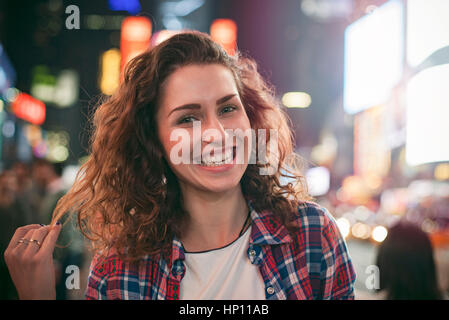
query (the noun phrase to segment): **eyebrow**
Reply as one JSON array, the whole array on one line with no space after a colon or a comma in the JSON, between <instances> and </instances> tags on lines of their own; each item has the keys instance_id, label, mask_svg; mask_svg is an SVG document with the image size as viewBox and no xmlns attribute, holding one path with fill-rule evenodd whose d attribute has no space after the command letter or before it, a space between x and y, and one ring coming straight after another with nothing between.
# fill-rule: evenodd
<instances>
[{"instance_id":1,"label":"eyebrow","mask_svg":"<svg viewBox=\"0 0 449 320\"><path fill-rule=\"evenodd\" d=\"M200 109L200 105L199 104L191 103L192 104L187 104L177 107L170 112L168 116L170 116L173 112L188 109ZM217 100L216 103L218 105L226 102L235 96L236 96L235 92L234 94L230 94L223 97Z\"/></svg>"}]
</instances>

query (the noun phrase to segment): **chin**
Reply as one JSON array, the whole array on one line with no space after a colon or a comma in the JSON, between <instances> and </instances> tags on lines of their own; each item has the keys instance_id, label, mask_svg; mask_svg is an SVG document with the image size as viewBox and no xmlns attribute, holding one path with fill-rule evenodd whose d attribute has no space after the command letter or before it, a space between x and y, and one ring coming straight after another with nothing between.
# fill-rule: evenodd
<instances>
[{"instance_id":1,"label":"chin","mask_svg":"<svg viewBox=\"0 0 449 320\"><path fill-rule=\"evenodd\" d=\"M206 171L196 168L188 168L194 170L189 170L184 174L180 171L177 172L177 176L187 185L196 189L203 191L217 193L221 193L233 190L237 187L239 187L241 179L246 169L246 165L239 167L235 167L231 170L227 172L223 172L219 173Z\"/></svg>"},{"instance_id":2,"label":"chin","mask_svg":"<svg viewBox=\"0 0 449 320\"><path fill-rule=\"evenodd\" d=\"M217 181L216 182L204 183L204 181L201 185L201 189L204 191L214 193L224 193L232 190L239 186L240 182L240 181L235 182L233 181L225 181L221 182Z\"/></svg>"}]
</instances>

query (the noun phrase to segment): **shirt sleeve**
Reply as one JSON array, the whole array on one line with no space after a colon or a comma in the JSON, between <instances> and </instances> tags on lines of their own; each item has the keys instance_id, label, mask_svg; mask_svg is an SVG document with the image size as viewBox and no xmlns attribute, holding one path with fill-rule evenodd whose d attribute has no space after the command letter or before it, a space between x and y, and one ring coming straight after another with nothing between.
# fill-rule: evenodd
<instances>
[{"instance_id":1,"label":"shirt sleeve","mask_svg":"<svg viewBox=\"0 0 449 320\"><path fill-rule=\"evenodd\" d=\"M86 300L107 300L107 286L108 278L107 280L108 273L106 269L108 265L102 263L99 255L98 254L93 257L90 267L87 286L85 296Z\"/></svg>"},{"instance_id":2,"label":"shirt sleeve","mask_svg":"<svg viewBox=\"0 0 449 320\"><path fill-rule=\"evenodd\" d=\"M352 262L347 249L346 243L338 228L335 220L325 208L321 208L324 210L324 223L322 231L322 254L321 269L321 285L322 299L329 300L354 300L354 284L356 276Z\"/></svg>"}]
</instances>

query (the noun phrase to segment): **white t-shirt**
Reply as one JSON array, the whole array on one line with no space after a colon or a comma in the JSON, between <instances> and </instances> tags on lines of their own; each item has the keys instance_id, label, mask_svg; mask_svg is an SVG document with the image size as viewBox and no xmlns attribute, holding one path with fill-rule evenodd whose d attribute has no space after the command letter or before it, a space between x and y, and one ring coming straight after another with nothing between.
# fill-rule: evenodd
<instances>
[{"instance_id":1,"label":"white t-shirt","mask_svg":"<svg viewBox=\"0 0 449 320\"><path fill-rule=\"evenodd\" d=\"M186 272L184 277L180 283L180 300L187 300L264 300L266 299L264 282L257 266L252 264L248 258L247 253L251 231L251 226L245 233L233 242L225 247L204 252L194 253L185 253L185 262Z\"/></svg>"}]
</instances>

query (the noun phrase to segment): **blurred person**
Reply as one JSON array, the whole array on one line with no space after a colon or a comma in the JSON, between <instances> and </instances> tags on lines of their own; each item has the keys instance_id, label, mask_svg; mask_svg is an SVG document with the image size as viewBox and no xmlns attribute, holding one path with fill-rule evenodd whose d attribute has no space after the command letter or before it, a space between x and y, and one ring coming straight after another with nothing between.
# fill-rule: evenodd
<instances>
[{"instance_id":1,"label":"blurred person","mask_svg":"<svg viewBox=\"0 0 449 320\"><path fill-rule=\"evenodd\" d=\"M14 202L17 192L18 188L17 179L13 172L9 170L0 173L0 179L1 183L0 186L0 205L1 207L5 207L9 206Z\"/></svg>"},{"instance_id":2,"label":"blurred person","mask_svg":"<svg viewBox=\"0 0 449 320\"><path fill-rule=\"evenodd\" d=\"M17 196L17 192L18 188L17 179L15 175L11 170L7 170L0 173L0 207L3 213L2 218L6 222L1 223L1 227L5 229L2 230L14 230L19 225L23 224L26 220L26 213L22 205L18 200ZM1 233L1 236L7 237L13 233L5 231Z\"/></svg>"},{"instance_id":3,"label":"blurred person","mask_svg":"<svg viewBox=\"0 0 449 320\"><path fill-rule=\"evenodd\" d=\"M61 163L53 163L46 159L38 158L34 160L32 167L32 176L37 188L39 194L42 196L38 206L38 220L33 222L39 221L39 223L47 224L51 219L54 207L57 202L67 191L64 185L62 178L63 164Z\"/></svg>"},{"instance_id":4,"label":"blurred person","mask_svg":"<svg viewBox=\"0 0 449 320\"><path fill-rule=\"evenodd\" d=\"M17 180L17 191L19 194L24 192L31 187L32 182L31 177L30 170L28 166L25 162L18 161L13 164L11 168L15 175Z\"/></svg>"},{"instance_id":5,"label":"blurred person","mask_svg":"<svg viewBox=\"0 0 449 320\"><path fill-rule=\"evenodd\" d=\"M230 56L207 35L197 32L179 33L133 59L125 68L124 79L114 95L96 110L93 120L95 130L91 142L91 155L80 171L72 188L58 203L50 226L30 225L17 229L4 256L21 299L55 299L55 294L51 255L61 228L60 219L71 213L76 216L79 226L92 243L95 254L91 264L85 299L353 299L354 269L345 242L328 210L314 203L308 195L304 177L295 166L294 144L287 114L280 108L272 90L259 73L255 61L238 55ZM271 164L249 163L249 152L257 143L247 136L239 147L232 145L232 150L213 149L213 156L205 154L207 147L224 142L227 130L274 129L278 136L277 150L270 150L279 157L273 174L261 174L260 170ZM189 142L184 142L190 157L193 144L200 146L200 162L176 163L171 155L177 147L170 135L181 131L188 134ZM200 138L192 131L195 120L201 122ZM282 176L294 179L296 183L282 184L280 180ZM217 137L207 139L207 129L220 133ZM30 273L31 261L38 261L40 268ZM241 151L244 156L243 164L234 160ZM258 138L269 142L268 136Z\"/></svg>"},{"instance_id":6,"label":"blurred person","mask_svg":"<svg viewBox=\"0 0 449 320\"><path fill-rule=\"evenodd\" d=\"M17 189L16 196L19 202L23 205L26 215L25 217L27 225L34 221L34 217L38 211L38 206L40 199L43 196L39 194L36 191L31 174L31 170L28 164L21 161L19 161L14 163L11 167L11 171L15 174L17 181L18 188Z\"/></svg>"},{"instance_id":7,"label":"blurred person","mask_svg":"<svg viewBox=\"0 0 449 320\"><path fill-rule=\"evenodd\" d=\"M49 224L51 220L53 212L58 202L67 192L62 176L64 167L64 163L53 163L46 159L36 159L33 163L33 177L39 189L44 191L37 214L37 218L32 222L43 224ZM83 237L77 228L72 218L65 221L67 226L61 233L60 239L61 241L61 247L56 248L54 256L56 264L57 282L56 284L57 300L67 300L67 292L65 282L65 271L68 266L73 265L81 267L83 263L84 249Z\"/></svg>"},{"instance_id":8,"label":"blurred person","mask_svg":"<svg viewBox=\"0 0 449 320\"><path fill-rule=\"evenodd\" d=\"M23 207L17 198L18 185L16 175L10 170L0 172L0 253L4 253L13 234L16 228L26 223L26 213ZM5 261L1 258L0 265L0 299L17 299L17 293L9 274Z\"/></svg>"},{"instance_id":9,"label":"blurred person","mask_svg":"<svg viewBox=\"0 0 449 320\"><path fill-rule=\"evenodd\" d=\"M389 229L389 230L386 238L379 247L377 258L377 264L380 274L380 283L379 296L389 300L435 300L443 298L438 285L433 250L429 236L419 227L411 222L401 221Z\"/></svg>"}]
</instances>

